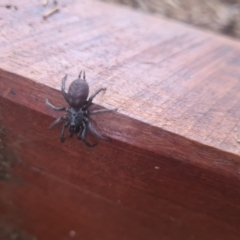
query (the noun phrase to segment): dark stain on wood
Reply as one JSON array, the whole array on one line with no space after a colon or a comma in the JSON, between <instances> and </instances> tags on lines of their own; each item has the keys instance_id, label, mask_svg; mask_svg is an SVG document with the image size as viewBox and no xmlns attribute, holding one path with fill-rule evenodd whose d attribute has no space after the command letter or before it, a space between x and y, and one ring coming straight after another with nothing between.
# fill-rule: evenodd
<instances>
[{"instance_id":1,"label":"dark stain on wood","mask_svg":"<svg viewBox=\"0 0 240 240\"><path fill-rule=\"evenodd\" d=\"M16 162L16 158L12 152L6 147L6 129L1 125L1 121L0 123L0 181L8 181L13 178L12 172L11 170L13 166Z\"/></svg>"},{"instance_id":2,"label":"dark stain on wood","mask_svg":"<svg viewBox=\"0 0 240 240\"><path fill-rule=\"evenodd\" d=\"M18 227L14 226L10 224L8 224L3 220L0 219L0 239L3 240L37 240L37 238L33 236L32 236L25 231L21 229Z\"/></svg>"}]
</instances>

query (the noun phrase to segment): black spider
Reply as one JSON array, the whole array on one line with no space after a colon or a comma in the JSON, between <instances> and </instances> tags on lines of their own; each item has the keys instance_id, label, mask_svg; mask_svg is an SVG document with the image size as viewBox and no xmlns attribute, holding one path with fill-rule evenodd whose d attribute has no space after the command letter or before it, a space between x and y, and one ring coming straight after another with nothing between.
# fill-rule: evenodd
<instances>
[{"instance_id":1,"label":"black spider","mask_svg":"<svg viewBox=\"0 0 240 240\"><path fill-rule=\"evenodd\" d=\"M67 74L62 80L62 86L61 90L63 95L65 99L69 104L70 108L62 107L56 107L53 105L46 98L46 105L53 109L57 111L66 111L68 114L57 119L51 124L49 128L52 128L63 120L67 120L63 126L60 136L61 143L65 141L64 134L65 128L69 127L68 128L69 136L72 137L74 133L78 133L78 139L82 140L88 147L93 147L97 144L90 144L86 139L86 134L88 129L92 134L98 138L106 140L106 138L101 135L94 129L88 115L90 115L102 113L115 111L118 109L105 109L89 111L88 108L90 107L95 96L101 92L106 90L106 88L100 88L87 100L89 92L89 88L88 84L85 79L85 72L83 72L83 79L81 79L81 75L82 71L81 71L78 78L71 83L68 90L68 93L65 92L65 83L67 79Z\"/></svg>"}]
</instances>

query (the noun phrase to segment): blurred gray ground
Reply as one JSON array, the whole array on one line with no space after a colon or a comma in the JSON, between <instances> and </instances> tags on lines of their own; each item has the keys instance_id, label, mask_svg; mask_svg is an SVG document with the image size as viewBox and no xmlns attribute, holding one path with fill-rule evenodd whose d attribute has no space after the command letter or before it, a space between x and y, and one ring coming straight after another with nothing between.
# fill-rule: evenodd
<instances>
[{"instance_id":1,"label":"blurred gray ground","mask_svg":"<svg viewBox=\"0 0 240 240\"><path fill-rule=\"evenodd\" d=\"M143 11L157 14L174 19L199 27L214 31L219 33L224 34L240 39L240 0L100 0L98 1L112 2L124 4Z\"/></svg>"}]
</instances>

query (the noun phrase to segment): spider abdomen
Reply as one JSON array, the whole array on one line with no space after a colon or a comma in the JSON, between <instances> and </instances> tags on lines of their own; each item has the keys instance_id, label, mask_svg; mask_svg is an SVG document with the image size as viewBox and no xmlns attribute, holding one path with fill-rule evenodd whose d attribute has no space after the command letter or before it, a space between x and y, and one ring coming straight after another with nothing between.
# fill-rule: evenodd
<instances>
[{"instance_id":1,"label":"spider abdomen","mask_svg":"<svg viewBox=\"0 0 240 240\"><path fill-rule=\"evenodd\" d=\"M89 94L89 87L86 81L85 80L77 79L78 80L74 80L70 85L68 91L68 101L70 106L74 108L80 108L83 106L87 99Z\"/></svg>"}]
</instances>

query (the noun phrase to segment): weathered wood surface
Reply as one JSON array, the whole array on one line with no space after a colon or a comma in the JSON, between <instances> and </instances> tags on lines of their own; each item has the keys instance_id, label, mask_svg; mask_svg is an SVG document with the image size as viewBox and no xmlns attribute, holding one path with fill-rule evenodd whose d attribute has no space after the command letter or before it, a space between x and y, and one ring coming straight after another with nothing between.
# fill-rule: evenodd
<instances>
[{"instance_id":1,"label":"weathered wood surface","mask_svg":"<svg viewBox=\"0 0 240 240\"><path fill-rule=\"evenodd\" d=\"M44 21L41 16L46 10L39 1L11 1L17 8L0 7L0 122L3 129L1 133L0 209L1 213L0 221L7 226L12 226L40 239L70 239L69 231L76 231L75 239L185 239L239 239L240 211L240 146L237 140L240 130L238 122L240 115L239 101L240 79L240 44L231 40L192 29L186 26L134 12L127 9L92 1L59 1L60 11ZM106 93L98 96L94 102L108 108L118 107L118 113L93 117L99 129L113 142L100 142L97 148L89 149L74 138L61 144L58 139L60 126L51 131L46 128L59 114L48 109L44 104L46 97L59 106L66 104L59 91L62 77L68 72L70 82L82 69L86 71L89 85L92 92L101 86L109 88Z\"/></svg>"}]
</instances>

